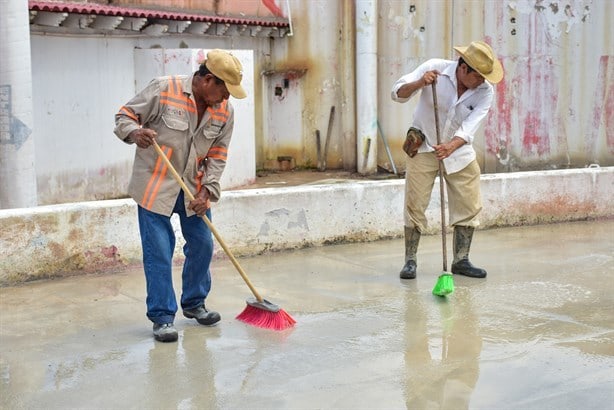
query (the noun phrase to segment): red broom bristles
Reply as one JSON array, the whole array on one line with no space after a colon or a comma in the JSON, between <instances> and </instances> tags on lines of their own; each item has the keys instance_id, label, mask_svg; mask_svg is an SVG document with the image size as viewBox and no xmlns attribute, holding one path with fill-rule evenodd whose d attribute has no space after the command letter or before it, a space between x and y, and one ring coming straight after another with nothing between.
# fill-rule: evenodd
<instances>
[{"instance_id":1,"label":"red broom bristles","mask_svg":"<svg viewBox=\"0 0 614 410\"><path fill-rule=\"evenodd\" d=\"M258 327L280 331L292 327L296 322L289 314L282 309L276 312L272 312L267 310L252 306L248 304L244 310L235 318L237 319L251 325Z\"/></svg>"}]
</instances>

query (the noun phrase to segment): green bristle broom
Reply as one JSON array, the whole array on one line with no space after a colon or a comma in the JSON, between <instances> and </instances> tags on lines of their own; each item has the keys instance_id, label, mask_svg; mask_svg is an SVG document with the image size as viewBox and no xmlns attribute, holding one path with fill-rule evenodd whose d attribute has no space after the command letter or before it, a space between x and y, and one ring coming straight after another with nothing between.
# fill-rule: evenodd
<instances>
[{"instance_id":1,"label":"green bristle broom","mask_svg":"<svg viewBox=\"0 0 614 410\"><path fill-rule=\"evenodd\" d=\"M443 271L439 276L435 285L432 291L433 295L445 297L446 296L454 291L453 274L447 271L447 254L446 235L445 212L445 205L444 180L443 176L444 170L442 160L439 160L440 199L441 217L441 227L443 256ZM432 90L434 106L435 120L437 139L437 145L441 144L441 139L439 125L438 109L436 89L436 83L435 80L432 84Z\"/></svg>"}]
</instances>

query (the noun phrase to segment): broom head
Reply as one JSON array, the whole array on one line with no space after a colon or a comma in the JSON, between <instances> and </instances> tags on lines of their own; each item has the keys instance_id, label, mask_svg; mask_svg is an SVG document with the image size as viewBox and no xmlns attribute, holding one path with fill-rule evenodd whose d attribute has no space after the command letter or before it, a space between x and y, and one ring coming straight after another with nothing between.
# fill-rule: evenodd
<instances>
[{"instance_id":1,"label":"broom head","mask_svg":"<svg viewBox=\"0 0 614 410\"><path fill-rule=\"evenodd\" d=\"M443 272L439 277L432 291L433 295L445 297L446 295L451 294L454 290L454 286L453 275L447 272Z\"/></svg>"},{"instance_id":2,"label":"broom head","mask_svg":"<svg viewBox=\"0 0 614 410\"><path fill-rule=\"evenodd\" d=\"M247 304L246 308L235 318L237 319L251 325L262 328L280 331L292 327L296 322L290 315L278 306L264 299L261 302L254 298L251 298L246 301Z\"/></svg>"}]
</instances>

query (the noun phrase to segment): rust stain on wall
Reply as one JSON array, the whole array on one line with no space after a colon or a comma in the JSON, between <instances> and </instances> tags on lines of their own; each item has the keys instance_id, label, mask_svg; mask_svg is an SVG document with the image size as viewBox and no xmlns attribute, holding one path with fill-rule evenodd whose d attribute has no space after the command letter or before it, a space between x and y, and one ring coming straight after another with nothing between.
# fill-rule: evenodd
<instances>
[{"instance_id":1,"label":"rust stain on wall","mask_svg":"<svg viewBox=\"0 0 614 410\"><path fill-rule=\"evenodd\" d=\"M85 218L94 222L83 224L83 214L79 212L40 214L30 218L16 217L3 220L3 242L0 246L5 265L10 260L11 269L0 276L0 287L28 281L90 273L118 271L130 263L122 256L118 247L113 244L83 250L83 244L96 235L97 227L110 224L110 210L102 208L95 218ZM32 257L39 261L34 266L31 262Z\"/></svg>"},{"instance_id":2,"label":"rust stain on wall","mask_svg":"<svg viewBox=\"0 0 614 410\"><path fill-rule=\"evenodd\" d=\"M66 248L62 245L56 242L48 242L47 247L48 248L50 252L52 257L57 260L65 258L67 253Z\"/></svg>"},{"instance_id":3,"label":"rust stain on wall","mask_svg":"<svg viewBox=\"0 0 614 410\"><path fill-rule=\"evenodd\" d=\"M601 56L599 63L599 72L595 84L595 94L593 106L593 115L590 121L588 133L589 143L592 148L596 146L602 127L602 117L605 131L607 149L609 153L614 154L614 56Z\"/></svg>"},{"instance_id":4,"label":"rust stain on wall","mask_svg":"<svg viewBox=\"0 0 614 410\"><path fill-rule=\"evenodd\" d=\"M504 80L496 86L496 104L489 114L484 128L485 152L496 159L495 172L583 167L593 164L608 165L612 162L612 143L606 139L611 135L612 108L607 108L614 79L611 56L595 54L609 52L612 38L603 34L609 27L603 16L609 14L613 3L579 0L572 2L493 2L496 24L489 29L490 33L488 40L499 54L505 70ZM491 6L489 2L484 2L484 7Z\"/></svg>"},{"instance_id":5,"label":"rust stain on wall","mask_svg":"<svg viewBox=\"0 0 614 410\"><path fill-rule=\"evenodd\" d=\"M71 242L77 242L83 238L82 231L79 229L72 229L69 231L68 238L70 241Z\"/></svg>"},{"instance_id":6,"label":"rust stain on wall","mask_svg":"<svg viewBox=\"0 0 614 410\"><path fill-rule=\"evenodd\" d=\"M546 198L542 201L535 201L531 204L521 200L509 209L514 209L514 211L501 217L508 220L508 225L536 224L578 220L579 216L584 219L589 219L598 216L599 210L593 202L589 201L583 202L579 202L568 196L561 195Z\"/></svg>"}]
</instances>

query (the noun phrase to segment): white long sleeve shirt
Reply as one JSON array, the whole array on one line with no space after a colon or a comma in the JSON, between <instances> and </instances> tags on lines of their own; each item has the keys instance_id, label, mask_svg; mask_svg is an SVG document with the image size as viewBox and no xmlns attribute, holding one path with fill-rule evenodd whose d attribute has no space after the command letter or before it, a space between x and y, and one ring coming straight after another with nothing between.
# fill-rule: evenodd
<instances>
[{"instance_id":1,"label":"white long sleeve shirt","mask_svg":"<svg viewBox=\"0 0 614 410\"><path fill-rule=\"evenodd\" d=\"M442 74L438 76L436 87L437 91L438 114L440 123L441 143L449 142L453 137L457 136L468 142L443 160L445 169L448 174L454 173L463 169L477 157L472 144L474 139L474 135L487 114L493 101L494 93L493 86L485 80L478 88L466 90L458 99L457 94L457 79L455 73L459 62L440 59L431 59L418 66L414 71L399 78L393 86L391 94L392 100L402 103L406 102L420 92L419 102L414 113L412 126L421 130L426 135L426 140L419 149L418 153L434 151L433 146L437 144L433 98L431 85L422 88L406 98L398 97L397 92L401 86L419 80L428 71L437 70Z\"/></svg>"}]
</instances>

